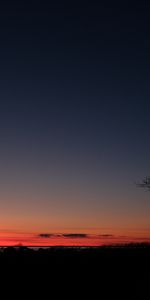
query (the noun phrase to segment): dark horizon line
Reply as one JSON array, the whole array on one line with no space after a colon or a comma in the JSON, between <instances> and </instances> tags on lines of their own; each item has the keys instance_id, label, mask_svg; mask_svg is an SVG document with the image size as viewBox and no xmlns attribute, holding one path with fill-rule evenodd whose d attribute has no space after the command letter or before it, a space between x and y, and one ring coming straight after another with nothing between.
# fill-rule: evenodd
<instances>
[{"instance_id":1,"label":"dark horizon line","mask_svg":"<svg viewBox=\"0 0 150 300\"><path fill-rule=\"evenodd\" d=\"M107 245L106 244L100 245L80 245L75 245L71 246L67 245L66 246L62 245L35 245L37 246L29 245L6 245L0 246L0 249L5 248L104 248L102 247L111 248L123 247L134 246L149 246L150 248L150 242L137 242L139 243L134 242L130 242L128 243L111 244Z\"/></svg>"}]
</instances>

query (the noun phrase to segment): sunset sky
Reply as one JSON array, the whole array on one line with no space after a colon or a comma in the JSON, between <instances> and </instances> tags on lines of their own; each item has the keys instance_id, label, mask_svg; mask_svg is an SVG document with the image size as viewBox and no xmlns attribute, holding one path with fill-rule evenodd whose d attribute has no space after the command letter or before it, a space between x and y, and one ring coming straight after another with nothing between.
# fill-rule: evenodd
<instances>
[{"instance_id":1,"label":"sunset sky","mask_svg":"<svg viewBox=\"0 0 150 300\"><path fill-rule=\"evenodd\" d=\"M83 6L74 1L62 1L30 1L29 6L25 0L19 1L4 1L0 9L0 245L98 245L134 241L150 241L150 192L136 187L135 182L140 182L145 176L150 175L150 19L150 3L146 1L136 1L136 5L129 1L122 2L106 1L87 1Z\"/></svg>"}]
</instances>

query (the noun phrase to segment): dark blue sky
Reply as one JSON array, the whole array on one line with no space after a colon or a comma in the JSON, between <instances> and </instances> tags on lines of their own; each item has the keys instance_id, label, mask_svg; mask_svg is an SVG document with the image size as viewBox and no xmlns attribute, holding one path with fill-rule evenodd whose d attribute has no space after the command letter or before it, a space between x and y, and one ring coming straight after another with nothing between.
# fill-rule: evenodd
<instances>
[{"instance_id":1,"label":"dark blue sky","mask_svg":"<svg viewBox=\"0 0 150 300\"><path fill-rule=\"evenodd\" d=\"M150 73L150 4L146 1L129 1L123 2L101 1L98 5L93 2L84 3L57 1L48 3L44 1L13 1L5 1L1 3L0 14L0 163L1 193L0 202L4 216L12 217L11 227L19 228L23 226L21 221L17 221L20 214L24 215L24 225L28 222L28 210L35 221L35 228L38 217L42 228L58 227L54 224L60 221L60 228L67 226L87 227L98 226L115 227L149 226L147 217L150 212L149 195L137 190L133 182L141 179L150 172L150 141L149 137L150 127ZM52 215L56 217L57 222L48 222ZM44 213L47 217L47 225L43 225Z\"/></svg>"}]
</instances>

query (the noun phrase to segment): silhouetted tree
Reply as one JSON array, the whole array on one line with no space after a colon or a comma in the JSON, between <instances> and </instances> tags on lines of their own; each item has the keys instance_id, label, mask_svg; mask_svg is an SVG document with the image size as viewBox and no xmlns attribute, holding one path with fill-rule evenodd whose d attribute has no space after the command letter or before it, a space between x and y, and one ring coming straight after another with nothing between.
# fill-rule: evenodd
<instances>
[{"instance_id":1,"label":"silhouetted tree","mask_svg":"<svg viewBox=\"0 0 150 300\"><path fill-rule=\"evenodd\" d=\"M149 176L144 179L143 180L141 183L137 183L137 186L143 188L148 189L150 192L150 177Z\"/></svg>"}]
</instances>

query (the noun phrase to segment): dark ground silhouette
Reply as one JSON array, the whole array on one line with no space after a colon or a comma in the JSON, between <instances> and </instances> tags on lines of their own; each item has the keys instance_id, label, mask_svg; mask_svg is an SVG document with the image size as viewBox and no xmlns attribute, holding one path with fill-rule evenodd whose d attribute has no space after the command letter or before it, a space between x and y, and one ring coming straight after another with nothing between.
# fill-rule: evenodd
<instances>
[{"instance_id":1,"label":"dark ground silhouette","mask_svg":"<svg viewBox=\"0 0 150 300\"><path fill-rule=\"evenodd\" d=\"M42 297L52 299L59 297L71 299L75 297L76 299L80 298L85 299L89 296L91 300L96 298L101 299L150 299L150 244L131 244L122 246L91 248L68 248L62 247L40 248L35 250L25 247L15 247L1 248L0 255L0 265L2 278L5 283L15 282L11 286L21 287L22 293L34 293L34 299L38 295L42 295Z\"/></svg>"}]
</instances>

